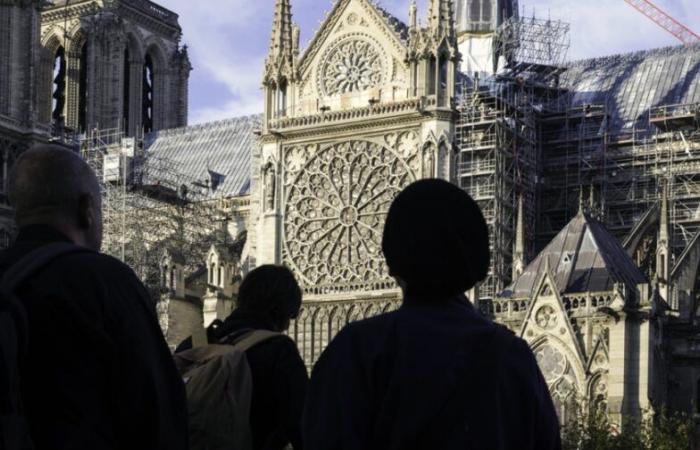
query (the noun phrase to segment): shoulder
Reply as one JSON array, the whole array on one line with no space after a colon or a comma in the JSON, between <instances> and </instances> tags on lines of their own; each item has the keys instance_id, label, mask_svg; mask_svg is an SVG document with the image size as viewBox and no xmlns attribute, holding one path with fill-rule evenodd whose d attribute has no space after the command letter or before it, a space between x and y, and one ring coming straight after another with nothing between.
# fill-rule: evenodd
<instances>
[{"instance_id":1,"label":"shoulder","mask_svg":"<svg viewBox=\"0 0 700 450\"><path fill-rule=\"evenodd\" d=\"M131 282L140 284L136 275L131 268L114 257L104 254L85 250L87 251L79 251L60 257L51 263L47 268L47 273L53 273L66 280L77 278L87 281L87 279L98 280L108 285L113 284L110 282L117 282L121 284Z\"/></svg>"}]
</instances>

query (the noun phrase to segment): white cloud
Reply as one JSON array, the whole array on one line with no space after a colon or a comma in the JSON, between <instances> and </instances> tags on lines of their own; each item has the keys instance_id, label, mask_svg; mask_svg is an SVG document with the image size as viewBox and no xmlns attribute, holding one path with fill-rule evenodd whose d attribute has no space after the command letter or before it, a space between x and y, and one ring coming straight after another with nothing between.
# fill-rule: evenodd
<instances>
[{"instance_id":1,"label":"white cloud","mask_svg":"<svg viewBox=\"0 0 700 450\"><path fill-rule=\"evenodd\" d=\"M195 68L190 96L191 122L196 123L263 111L260 86L264 59L267 52L274 0L160 0L161 4L179 14L184 33L184 41L190 45L190 54ZM538 17L560 18L572 24L570 58L579 59L678 44L676 39L621 0L520 0L529 16L535 8ZM294 20L301 25L303 42L308 42L333 4L333 0L292 0ZM700 32L700 2L696 0L656 0L659 5L696 32ZM380 0L383 7L405 21L410 0ZM427 0L419 0L419 15L425 18Z\"/></svg>"}]
</instances>

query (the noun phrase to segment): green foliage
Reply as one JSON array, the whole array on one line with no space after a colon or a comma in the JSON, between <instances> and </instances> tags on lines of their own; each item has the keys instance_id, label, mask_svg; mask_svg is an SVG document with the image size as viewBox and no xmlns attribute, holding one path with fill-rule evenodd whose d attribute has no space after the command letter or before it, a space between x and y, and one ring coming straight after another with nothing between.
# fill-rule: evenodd
<instances>
[{"instance_id":1,"label":"green foliage","mask_svg":"<svg viewBox=\"0 0 700 450\"><path fill-rule=\"evenodd\" d=\"M685 414L645 414L641 421L626 420L622 428L610 422L604 413L574 421L563 428L563 450L679 450L690 449L695 429L698 423L695 419Z\"/></svg>"}]
</instances>

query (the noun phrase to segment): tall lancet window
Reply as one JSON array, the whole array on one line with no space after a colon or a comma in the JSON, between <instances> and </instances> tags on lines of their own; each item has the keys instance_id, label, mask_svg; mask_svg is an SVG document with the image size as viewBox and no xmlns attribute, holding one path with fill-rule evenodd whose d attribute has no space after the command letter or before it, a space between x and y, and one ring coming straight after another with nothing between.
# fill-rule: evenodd
<instances>
[{"instance_id":1,"label":"tall lancet window","mask_svg":"<svg viewBox=\"0 0 700 450\"><path fill-rule=\"evenodd\" d=\"M66 76L67 70L65 52L64 47L59 47L54 56L53 86L52 93L52 118L54 125L63 126L65 121L64 113L66 100Z\"/></svg>"},{"instance_id":2,"label":"tall lancet window","mask_svg":"<svg viewBox=\"0 0 700 450\"><path fill-rule=\"evenodd\" d=\"M283 117L286 115L287 103L287 99L288 85L285 79L282 79L279 84L277 94L277 113L278 117Z\"/></svg>"},{"instance_id":3,"label":"tall lancet window","mask_svg":"<svg viewBox=\"0 0 700 450\"><path fill-rule=\"evenodd\" d=\"M431 56L428 66L429 70L428 79L428 90L427 95L435 95L436 91L437 79L436 81L437 73L437 61L435 57Z\"/></svg>"},{"instance_id":4,"label":"tall lancet window","mask_svg":"<svg viewBox=\"0 0 700 450\"><path fill-rule=\"evenodd\" d=\"M481 19L481 4L482 0L471 0L469 12L469 17L470 21L475 22L479 22Z\"/></svg>"},{"instance_id":5,"label":"tall lancet window","mask_svg":"<svg viewBox=\"0 0 700 450\"><path fill-rule=\"evenodd\" d=\"M155 77L153 67L153 61L151 55L147 54L145 59L143 71L142 111L142 121L143 131L147 133L153 131L154 119L154 87Z\"/></svg>"},{"instance_id":6,"label":"tall lancet window","mask_svg":"<svg viewBox=\"0 0 700 450\"><path fill-rule=\"evenodd\" d=\"M130 56L128 48L124 52L123 81L123 101L122 124L122 129L127 133L129 132L130 98L131 82L130 75Z\"/></svg>"},{"instance_id":7,"label":"tall lancet window","mask_svg":"<svg viewBox=\"0 0 700 450\"><path fill-rule=\"evenodd\" d=\"M79 131L86 131L87 125L87 115L88 93L88 46L87 42L81 48L79 68L79 115L78 119L79 125Z\"/></svg>"},{"instance_id":8,"label":"tall lancet window","mask_svg":"<svg viewBox=\"0 0 700 450\"><path fill-rule=\"evenodd\" d=\"M481 15L482 21L487 23L491 22L493 14L492 13L493 5L491 0L483 0L482 7Z\"/></svg>"}]
</instances>

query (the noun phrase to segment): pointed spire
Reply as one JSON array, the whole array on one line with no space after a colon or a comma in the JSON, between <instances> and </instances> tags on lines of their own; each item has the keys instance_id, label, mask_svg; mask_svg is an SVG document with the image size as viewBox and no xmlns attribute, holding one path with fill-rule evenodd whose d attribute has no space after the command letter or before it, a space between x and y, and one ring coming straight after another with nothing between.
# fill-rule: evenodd
<instances>
[{"instance_id":1,"label":"pointed spire","mask_svg":"<svg viewBox=\"0 0 700 450\"><path fill-rule=\"evenodd\" d=\"M661 242L668 243L670 240L669 225L669 217L668 194L668 182L664 182L662 198L661 212L659 234L659 241Z\"/></svg>"},{"instance_id":2,"label":"pointed spire","mask_svg":"<svg viewBox=\"0 0 700 450\"><path fill-rule=\"evenodd\" d=\"M513 271L512 276L513 280L517 279L524 272L526 264L525 257L525 228L524 224L525 220L524 215L524 205L523 196L521 192L518 201L518 208L517 217L515 245L513 261Z\"/></svg>"},{"instance_id":3,"label":"pointed spire","mask_svg":"<svg viewBox=\"0 0 700 450\"><path fill-rule=\"evenodd\" d=\"M274 10L274 14L271 39L266 65L266 76L271 77L280 74L274 74L275 70L291 70L294 62L294 26L292 22L291 4L291 0L276 0Z\"/></svg>"},{"instance_id":4,"label":"pointed spire","mask_svg":"<svg viewBox=\"0 0 700 450\"><path fill-rule=\"evenodd\" d=\"M414 30L417 29L418 25L417 20L417 7L416 0L412 0L409 9L409 28Z\"/></svg>"},{"instance_id":5,"label":"pointed spire","mask_svg":"<svg viewBox=\"0 0 700 450\"><path fill-rule=\"evenodd\" d=\"M298 24L294 23L293 26L293 51L295 58L299 58L298 57L300 53L300 40L301 30Z\"/></svg>"},{"instance_id":6,"label":"pointed spire","mask_svg":"<svg viewBox=\"0 0 700 450\"><path fill-rule=\"evenodd\" d=\"M579 204L578 213L579 215L583 215L585 211L584 193L583 186L580 186L579 193Z\"/></svg>"},{"instance_id":7,"label":"pointed spire","mask_svg":"<svg viewBox=\"0 0 700 450\"><path fill-rule=\"evenodd\" d=\"M456 39L454 13L454 7L453 0L430 0L429 7L428 27L438 38L447 37L449 40Z\"/></svg>"}]
</instances>

